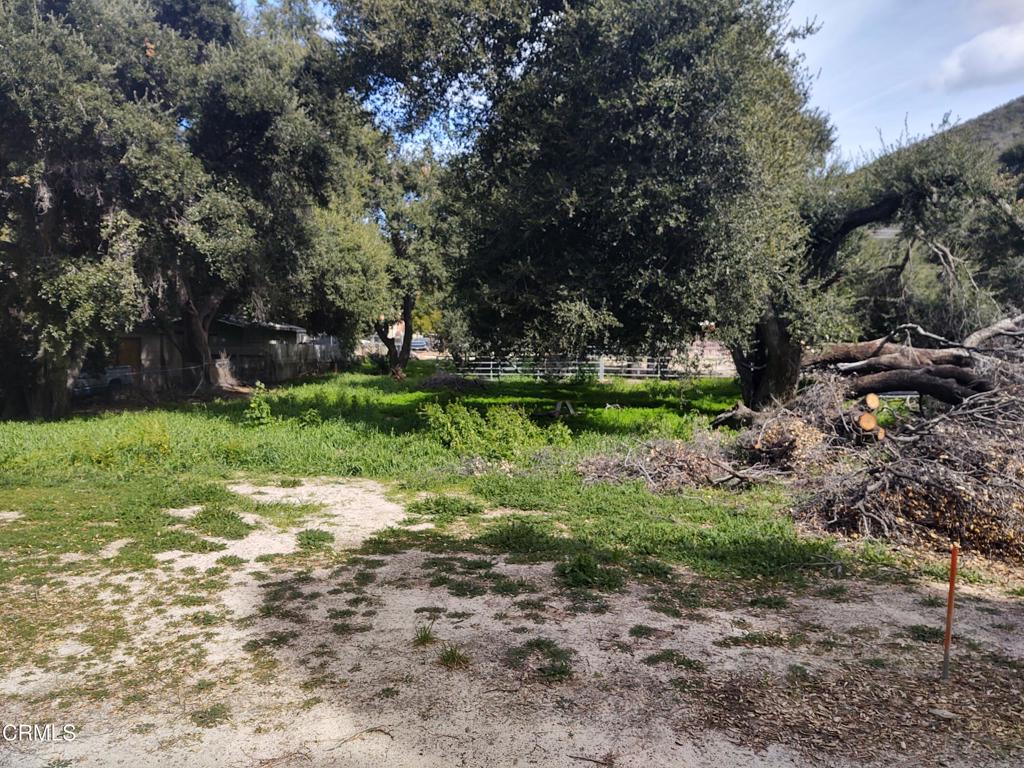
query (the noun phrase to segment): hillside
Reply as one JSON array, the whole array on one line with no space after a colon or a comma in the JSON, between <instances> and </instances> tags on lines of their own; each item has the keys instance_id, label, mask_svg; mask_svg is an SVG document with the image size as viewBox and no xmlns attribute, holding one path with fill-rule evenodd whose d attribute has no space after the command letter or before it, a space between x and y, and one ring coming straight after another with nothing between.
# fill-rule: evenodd
<instances>
[{"instance_id":1,"label":"hillside","mask_svg":"<svg viewBox=\"0 0 1024 768\"><path fill-rule=\"evenodd\" d=\"M1024 143L1024 95L999 107L963 123L953 130L969 133L974 140L991 145L997 154L1001 154L1013 146Z\"/></svg>"}]
</instances>

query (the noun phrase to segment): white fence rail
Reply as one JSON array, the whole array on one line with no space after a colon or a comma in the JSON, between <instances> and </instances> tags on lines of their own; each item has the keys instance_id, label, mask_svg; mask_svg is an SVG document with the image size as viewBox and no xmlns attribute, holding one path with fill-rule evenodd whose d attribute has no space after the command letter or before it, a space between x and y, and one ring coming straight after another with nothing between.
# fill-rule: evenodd
<instances>
[{"instance_id":1,"label":"white fence rail","mask_svg":"<svg viewBox=\"0 0 1024 768\"><path fill-rule=\"evenodd\" d=\"M584 378L603 380L608 378L643 379L676 379L694 371L684 363L670 358L652 358L626 359L601 356L575 360L565 360L537 358L469 358L456 368L460 374L468 377L492 380L513 376L540 379L561 379Z\"/></svg>"}]
</instances>

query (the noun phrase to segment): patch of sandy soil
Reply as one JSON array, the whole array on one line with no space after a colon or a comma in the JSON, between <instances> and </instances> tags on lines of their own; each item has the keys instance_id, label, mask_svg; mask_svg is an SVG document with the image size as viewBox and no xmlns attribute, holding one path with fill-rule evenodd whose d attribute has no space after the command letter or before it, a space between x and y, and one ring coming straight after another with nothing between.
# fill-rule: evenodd
<instances>
[{"instance_id":1,"label":"patch of sandy soil","mask_svg":"<svg viewBox=\"0 0 1024 768\"><path fill-rule=\"evenodd\" d=\"M342 548L355 548L369 537L383 528L395 525L405 516L404 507L385 498L382 485L366 480L333 481L329 479L314 479L305 481L298 487L258 486L247 483L228 485L232 492L252 498L259 502L273 502L322 505L322 510L311 517L316 526L333 533L335 546Z\"/></svg>"},{"instance_id":2,"label":"patch of sandy soil","mask_svg":"<svg viewBox=\"0 0 1024 768\"><path fill-rule=\"evenodd\" d=\"M18 520L22 516L20 512L14 511L0 510L0 525Z\"/></svg>"},{"instance_id":3,"label":"patch of sandy soil","mask_svg":"<svg viewBox=\"0 0 1024 768\"><path fill-rule=\"evenodd\" d=\"M333 535L335 548L348 549L357 547L373 534L400 521L405 515L403 506L387 499L380 484L365 480L306 479L297 487L264 486L247 483L236 483L228 486L233 493L249 497L258 503L280 503L300 505L316 505L320 508L308 515L302 527L324 529ZM242 519L256 530L239 540L215 539L225 548L212 553L189 553L173 550L157 554L157 560L170 563L178 570L188 568L205 569L213 566L220 557L235 556L250 560L261 555L285 555L297 551L296 531L279 529L257 514L243 514ZM167 510L169 514L186 521L197 513L201 506Z\"/></svg>"},{"instance_id":4,"label":"patch of sandy soil","mask_svg":"<svg viewBox=\"0 0 1024 768\"><path fill-rule=\"evenodd\" d=\"M52 634L41 647L60 662L0 671L4 722L75 723L79 736L71 743L0 744L0 766L31 768L50 765L191 768L310 766L353 768L668 766L684 768L787 768L874 766L1020 766L1021 755L999 751L1024 736L1021 674L991 660L1023 660L1024 601L968 586L959 611L954 692L935 678L942 647L905 638L908 626L941 626L940 584L921 588L855 583L837 600L809 592L789 595L774 608L753 607L747 590L680 571L670 584L633 584L623 592L585 598L558 587L551 564L517 564L503 557L412 551L305 566L277 566L250 560L284 546L277 533L260 529L246 537L249 563L221 574L226 584L199 607L175 599L191 587L176 563L140 574L75 577L52 600L90 594L124 618L129 636L115 649L94 649L85 623ZM351 547L403 515L374 484L309 482L297 488L234 487L259 499L325 504L317 524ZM535 653L518 666L511 651L540 637L570 651L571 678L549 682ZM449 670L439 663L439 651L451 643L469 657L468 666ZM416 648L412 641L417 627L431 625L437 643ZM107 695L92 699L73 692L85 686L102 686ZM783 638L771 646L748 644L751 637ZM525 592L515 595L494 592L512 582ZM207 613L219 619L208 627L193 620Z\"/></svg>"}]
</instances>

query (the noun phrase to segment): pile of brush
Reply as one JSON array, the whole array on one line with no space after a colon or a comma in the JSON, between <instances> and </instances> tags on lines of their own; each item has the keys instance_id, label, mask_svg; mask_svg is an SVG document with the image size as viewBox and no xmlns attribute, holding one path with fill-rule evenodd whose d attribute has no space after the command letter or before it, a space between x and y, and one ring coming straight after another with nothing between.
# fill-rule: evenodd
<instances>
[{"instance_id":1,"label":"pile of brush","mask_svg":"<svg viewBox=\"0 0 1024 768\"><path fill-rule=\"evenodd\" d=\"M798 510L803 516L827 529L895 540L924 542L944 547L951 541L988 555L1024 561L1024 369L1021 340L1024 333L1023 316L1001 321L956 343L937 338L915 326L906 326L908 344L894 345L889 338L860 344L834 345L808 356L810 367L832 366L832 378L847 382L845 393L863 393L865 383L892 382L938 405L907 417L887 436L877 425L875 402L870 393L861 403L863 409L845 433L862 442L886 441L878 450L861 453L854 468L832 479ZM928 340L933 346L925 349L909 347L910 334Z\"/></svg>"},{"instance_id":2,"label":"pile of brush","mask_svg":"<svg viewBox=\"0 0 1024 768\"><path fill-rule=\"evenodd\" d=\"M747 485L780 474L769 466L737 466L723 451L719 442L711 435L706 434L693 441L667 440L651 440L634 447L621 454L593 456L582 461L578 468L586 483L608 482L617 484L638 480L644 482L653 492L672 493L699 487Z\"/></svg>"},{"instance_id":3,"label":"pile of brush","mask_svg":"<svg viewBox=\"0 0 1024 768\"><path fill-rule=\"evenodd\" d=\"M863 466L832 480L801 508L802 515L827 529L895 540L923 542L943 547L952 541L984 554L1024 561L1024 430L1024 399L1014 393L982 393L932 418L907 426L886 445L886 451L871 457Z\"/></svg>"}]
</instances>

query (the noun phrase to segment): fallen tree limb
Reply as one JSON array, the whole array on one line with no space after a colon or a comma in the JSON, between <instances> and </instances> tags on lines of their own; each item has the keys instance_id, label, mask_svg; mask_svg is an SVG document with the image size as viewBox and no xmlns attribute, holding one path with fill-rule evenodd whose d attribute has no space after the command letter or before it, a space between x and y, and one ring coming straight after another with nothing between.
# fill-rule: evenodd
<instances>
[{"instance_id":1,"label":"fallen tree limb","mask_svg":"<svg viewBox=\"0 0 1024 768\"><path fill-rule=\"evenodd\" d=\"M937 375L935 368L925 368L917 370L905 370L889 371L852 378L849 386L851 395L862 396L870 393L911 392L928 395L948 404L957 405L980 391L985 391L984 387L991 389L991 384L978 379L976 383L977 389L960 382L953 378Z\"/></svg>"},{"instance_id":2,"label":"fallen tree limb","mask_svg":"<svg viewBox=\"0 0 1024 768\"><path fill-rule=\"evenodd\" d=\"M1006 318L985 328L977 330L965 338L963 345L969 348L976 348L988 341L999 336L1011 336L1018 337L1024 335L1024 314L1015 317Z\"/></svg>"},{"instance_id":3,"label":"fallen tree limb","mask_svg":"<svg viewBox=\"0 0 1024 768\"><path fill-rule=\"evenodd\" d=\"M967 368L974 366L974 358L964 350L950 349L928 350L924 349L906 349L898 352L881 355L853 362L836 363L836 369L842 373L868 373L881 371L914 369L926 365L957 366Z\"/></svg>"}]
</instances>

